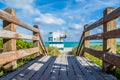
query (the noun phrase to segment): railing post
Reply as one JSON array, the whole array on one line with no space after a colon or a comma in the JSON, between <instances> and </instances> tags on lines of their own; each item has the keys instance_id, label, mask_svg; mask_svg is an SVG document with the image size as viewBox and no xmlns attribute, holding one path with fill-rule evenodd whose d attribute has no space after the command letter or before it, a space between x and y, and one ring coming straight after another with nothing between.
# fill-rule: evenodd
<instances>
[{"instance_id":1,"label":"railing post","mask_svg":"<svg viewBox=\"0 0 120 80\"><path fill-rule=\"evenodd\" d=\"M116 39L103 39L103 50L104 52L109 52L116 53ZM110 30L116 29L116 20L116 19L103 24L103 33L104 33ZM114 74L116 68L114 67L116 66L111 65L104 61L104 54L103 57L103 70L109 73L113 73ZM105 16L114 10L114 8L107 8L104 12L104 16ZM108 50L109 50L110 51L108 51Z\"/></svg>"},{"instance_id":2,"label":"railing post","mask_svg":"<svg viewBox=\"0 0 120 80\"><path fill-rule=\"evenodd\" d=\"M90 45L89 40L86 40L84 44L86 45L84 46L89 48ZM84 33L84 35L85 37L90 35L90 31L88 31ZM87 23L85 26L84 24L84 29L86 29L89 25Z\"/></svg>"},{"instance_id":3,"label":"railing post","mask_svg":"<svg viewBox=\"0 0 120 80\"><path fill-rule=\"evenodd\" d=\"M89 45L89 40L84 40L83 43L83 48L86 47L88 47L89 49L90 43ZM90 31L86 31L88 32L84 32L84 37L83 38L90 35ZM86 24L84 26L84 30L90 25ZM84 54L84 50L82 50L81 55L82 57Z\"/></svg>"},{"instance_id":4,"label":"railing post","mask_svg":"<svg viewBox=\"0 0 120 80\"><path fill-rule=\"evenodd\" d=\"M11 51L16 50L16 39L3 39L3 52ZM8 30L11 31L16 32L16 25L10 22L3 20L3 28L4 30ZM8 64L3 67L6 69L11 69L9 68L14 69L18 66L17 65L16 61L13 62ZM7 8L3 11L5 11L15 17L16 17L16 15L15 11L9 8Z\"/></svg>"},{"instance_id":5,"label":"railing post","mask_svg":"<svg viewBox=\"0 0 120 80\"><path fill-rule=\"evenodd\" d=\"M39 41L37 40L35 40L33 41L34 47L39 47L37 48L41 47L39 45ZM33 32L33 35L37 37L39 37L39 32ZM32 26L37 29L39 29L37 25ZM38 54L37 52L35 56L39 56L40 54L40 52L38 52Z\"/></svg>"}]
</instances>

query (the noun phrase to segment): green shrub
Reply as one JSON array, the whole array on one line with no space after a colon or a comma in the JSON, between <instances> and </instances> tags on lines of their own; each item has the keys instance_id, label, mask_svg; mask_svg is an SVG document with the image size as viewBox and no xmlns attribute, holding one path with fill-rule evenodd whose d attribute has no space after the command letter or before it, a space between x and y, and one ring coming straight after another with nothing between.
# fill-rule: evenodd
<instances>
[{"instance_id":1,"label":"green shrub","mask_svg":"<svg viewBox=\"0 0 120 80\"><path fill-rule=\"evenodd\" d=\"M18 40L16 41L17 49L17 50L22 49L32 48L33 47L33 43L22 40ZM17 69L24 65L25 64L29 61L35 59L35 58L34 54L27 56L21 59L17 60L17 64L18 68ZM11 70L12 71L7 71L2 68L4 67L0 67L0 76L6 75L7 73L13 71ZM2 49L3 45L3 40L0 40L0 49ZM2 53L2 50L1 51Z\"/></svg>"},{"instance_id":2,"label":"green shrub","mask_svg":"<svg viewBox=\"0 0 120 80\"><path fill-rule=\"evenodd\" d=\"M56 56L60 55L60 53L58 49L54 47L48 46L50 47L47 47L48 52L50 56Z\"/></svg>"},{"instance_id":3,"label":"green shrub","mask_svg":"<svg viewBox=\"0 0 120 80\"><path fill-rule=\"evenodd\" d=\"M76 55L77 47L74 47L71 52L71 55Z\"/></svg>"}]
</instances>

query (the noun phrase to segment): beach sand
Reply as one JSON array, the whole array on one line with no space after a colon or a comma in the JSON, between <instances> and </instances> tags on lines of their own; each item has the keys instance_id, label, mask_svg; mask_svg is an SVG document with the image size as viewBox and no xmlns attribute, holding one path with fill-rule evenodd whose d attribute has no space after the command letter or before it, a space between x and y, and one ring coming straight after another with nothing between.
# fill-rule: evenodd
<instances>
[{"instance_id":1,"label":"beach sand","mask_svg":"<svg viewBox=\"0 0 120 80\"><path fill-rule=\"evenodd\" d=\"M59 50L62 56L63 55L70 55L70 53L72 50L72 48L64 48L64 50Z\"/></svg>"}]
</instances>

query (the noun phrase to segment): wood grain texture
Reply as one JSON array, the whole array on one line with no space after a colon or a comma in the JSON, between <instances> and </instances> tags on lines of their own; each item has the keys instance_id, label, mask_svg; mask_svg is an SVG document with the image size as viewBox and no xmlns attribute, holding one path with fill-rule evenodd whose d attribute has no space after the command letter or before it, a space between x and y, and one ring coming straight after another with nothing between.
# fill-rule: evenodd
<instances>
[{"instance_id":1,"label":"wood grain texture","mask_svg":"<svg viewBox=\"0 0 120 80\"><path fill-rule=\"evenodd\" d=\"M117 80L114 76L107 74L106 73L102 71L102 69L94 64L89 60L85 59L87 58L82 57L70 56L62 55L60 56L56 56L58 57L54 56L53 57L51 56L43 56L43 57L38 59L33 62L35 63L31 63L25 64L28 66L23 66L23 69L19 71L15 71L14 73L11 73L6 76L3 77L5 78L0 78L0 80ZM12 75L12 77L9 76Z\"/></svg>"},{"instance_id":2,"label":"wood grain texture","mask_svg":"<svg viewBox=\"0 0 120 80\"><path fill-rule=\"evenodd\" d=\"M4 12L6 11L0 10L0 18L7 21L15 24L23 27L30 30L37 32L39 32L39 30L35 28L33 28L33 27L26 24L18 19L14 16L10 15L11 14Z\"/></svg>"},{"instance_id":3,"label":"wood grain texture","mask_svg":"<svg viewBox=\"0 0 120 80\"><path fill-rule=\"evenodd\" d=\"M35 53L38 52L39 52L39 48L38 47L34 47L34 48L27 49L14 51L5 52L1 54L0 55L0 65L2 65L16 60L24 57Z\"/></svg>"},{"instance_id":4,"label":"wood grain texture","mask_svg":"<svg viewBox=\"0 0 120 80\"><path fill-rule=\"evenodd\" d=\"M9 39L20 39L33 40L39 40L39 37L27 35L16 32L5 30L0 30L0 38Z\"/></svg>"}]
</instances>

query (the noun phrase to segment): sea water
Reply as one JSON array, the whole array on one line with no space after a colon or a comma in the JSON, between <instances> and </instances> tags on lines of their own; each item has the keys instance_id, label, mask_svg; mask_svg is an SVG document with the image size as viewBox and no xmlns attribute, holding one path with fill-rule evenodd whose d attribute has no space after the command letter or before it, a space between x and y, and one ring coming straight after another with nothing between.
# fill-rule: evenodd
<instances>
[{"instance_id":1,"label":"sea water","mask_svg":"<svg viewBox=\"0 0 120 80\"><path fill-rule=\"evenodd\" d=\"M80 42L64 42L64 47L66 48L70 48L77 47L79 43ZM100 42L90 42L90 45L102 45L104 43ZM45 46L49 46L49 42L44 42ZM117 42L117 45L120 45L120 42Z\"/></svg>"}]
</instances>

